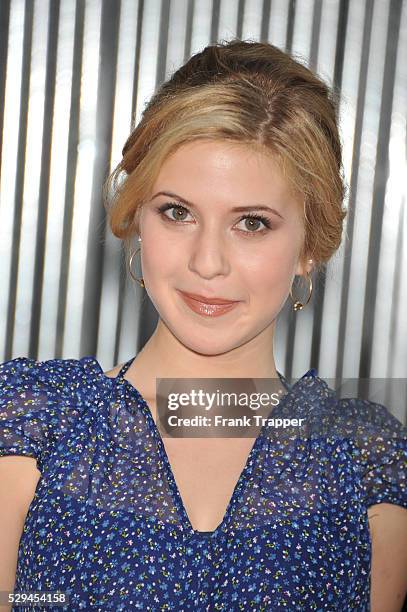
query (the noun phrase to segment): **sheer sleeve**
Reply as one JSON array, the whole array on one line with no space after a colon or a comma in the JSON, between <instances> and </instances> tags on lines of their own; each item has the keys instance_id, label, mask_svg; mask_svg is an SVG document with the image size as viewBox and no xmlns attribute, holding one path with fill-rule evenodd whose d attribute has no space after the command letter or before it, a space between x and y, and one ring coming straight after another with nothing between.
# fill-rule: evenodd
<instances>
[{"instance_id":1,"label":"sheer sleeve","mask_svg":"<svg viewBox=\"0 0 407 612\"><path fill-rule=\"evenodd\" d=\"M340 400L341 407L347 417L347 426L351 426L354 449L354 454L361 478L362 490L366 507L383 502L394 504L407 508L407 428L383 405L366 400L346 399Z\"/></svg>"},{"instance_id":2,"label":"sheer sleeve","mask_svg":"<svg viewBox=\"0 0 407 612\"><path fill-rule=\"evenodd\" d=\"M58 359L45 361L38 361L24 356L0 364L0 456L9 455L24 455L37 458L37 468L42 471L45 452L49 453L55 440L69 428L78 415L79 411L73 392L78 383L78 375L84 375L84 370L79 361Z\"/></svg>"}]
</instances>

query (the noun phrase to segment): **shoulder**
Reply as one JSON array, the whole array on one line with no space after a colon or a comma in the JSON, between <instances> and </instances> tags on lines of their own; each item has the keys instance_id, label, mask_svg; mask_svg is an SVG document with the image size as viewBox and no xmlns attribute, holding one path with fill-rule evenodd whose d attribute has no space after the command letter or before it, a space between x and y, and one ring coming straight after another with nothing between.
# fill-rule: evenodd
<instances>
[{"instance_id":1,"label":"shoulder","mask_svg":"<svg viewBox=\"0 0 407 612\"><path fill-rule=\"evenodd\" d=\"M407 427L394 415L390 408L379 403L361 398L353 397L340 397L340 392L333 389L322 379L318 378L317 383L307 387L305 399L309 396L309 404L312 409L308 414L313 416L313 426L323 435L348 438L359 444L372 439L398 439L402 445L407 439Z\"/></svg>"},{"instance_id":2,"label":"shoulder","mask_svg":"<svg viewBox=\"0 0 407 612\"><path fill-rule=\"evenodd\" d=\"M397 447L403 451L407 451L407 427L392 412L389 408L379 403L360 398L342 398L337 400L335 415L337 419L337 426L340 432L352 438L356 445L361 461L374 458L376 451L382 457L386 447L393 448Z\"/></svg>"},{"instance_id":3,"label":"shoulder","mask_svg":"<svg viewBox=\"0 0 407 612\"><path fill-rule=\"evenodd\" d=\"M93 405L96 394L107 380L96 360L90 356L79 359L54 359L40 361L27 357L19 357L0 364L0 455L25 455L36 457L41 464L45 451L50 451L56 440L73 427L80 417Z\"/></svg>"},{"instance_id":4,"label":"shoulder","mask_svg":"<svg viewBox=\"0 0 407 612\"><path fill-rule=\"evenodd\" d=\"M95 365L96 360L90 357L84 357L81 359L61 359L59 358L42 361L27 357L18 357L0 364L0 389L15 388L24 388L31 385L47 388L56 392L65 390L78 388L80 383L86 383L93 371L97 374L97 369Z\"/></svg>"},{"instance_id":5,"label":"shoulder","mask_svg":"<svg viewBox=\"0 0 407 612\"><path fill-rule=\"evenodd\" d=\"M104 373L99 363L94 357L87 356L80 359L70 358L66 359L56 358L42 361L27 357L18 357L0 364L0 417L10 416L14 407L20 415L23 412L39 413L53 408L61 410L81 411L105 390L109 390L111 381Z\"/></svg>"},{"instance_id":6,"label":"shoulder","mask_svg":"<svg viewBox=\"0 0 407 612\"><path fill-rule=\"evenodd\" d=\"M339 397L337 392L329 387L326 382L320 379L319 392L317 400L317 407L315 414L318 420L321 432L328 435L330 434L351 439L359 445L372 440L380 441L397 440L403 445L407 440L407 428L387 406L373 401L355 397Z\"/></svg>"},{"instance_id":7,"label":"shoulder","mask_svg":"<svg viewBox=\"0 0 407 612\"><path fill-rule=\"evenodd\" d=\"M352 419L359 424L363 424L371 426L377 426L387 428L400 427L406 427L397 418L387 406L373 401L360 398L351 397L351 398L337 398L337 405L342 415Z\"/></svg>"},{"instance_id":8,"label":"shoulder","mask_svg":"<svg viewBox=\"0 0 407 612\"><path fill-rule=\"evenodd\" d=\"M404 516L403 509L407 508L407 428L386 406L369 400L356 398L340 398L336 397L324 408L324 434L337 440L341 440L352 458L355 471L357 473L361 488L362 500L366 508L381 504L400 506L400 510L387 510L381 507L380 514L384 517L390 512L397 512Z\"/></svg>"},{"instance_id":9,"label":"shoulder","mask_svg":"<svg viewBox=\"0 0 407 612\"><path fill-rule=\"evenodd\" d=\"M105 376L109 377L110 378L116 378L124 365L124 361L123 363L119 364L111 369L112 370L106 371L104 372Z\"/></svg>"}]
</instances>

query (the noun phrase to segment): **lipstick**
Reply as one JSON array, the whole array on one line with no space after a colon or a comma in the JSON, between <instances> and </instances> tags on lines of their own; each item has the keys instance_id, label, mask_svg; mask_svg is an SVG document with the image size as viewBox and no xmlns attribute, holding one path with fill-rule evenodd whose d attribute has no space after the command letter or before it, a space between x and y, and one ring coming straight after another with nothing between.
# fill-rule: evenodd
<instances>
[{"instance_id":1,"label":"lipstick","mask_svg":"<svg viewBox=\"0 0 407 612\"><path fill-rule=\"evenodd\" d=\"M199 296L196 294L192 294L179 291L179 293L183 300L191 310L198 314L205 316L212 317L220 316L227 313L237 306L241 302L228 300L224 298L207 298L203 296Z\"/></svg>"}]
</instances>

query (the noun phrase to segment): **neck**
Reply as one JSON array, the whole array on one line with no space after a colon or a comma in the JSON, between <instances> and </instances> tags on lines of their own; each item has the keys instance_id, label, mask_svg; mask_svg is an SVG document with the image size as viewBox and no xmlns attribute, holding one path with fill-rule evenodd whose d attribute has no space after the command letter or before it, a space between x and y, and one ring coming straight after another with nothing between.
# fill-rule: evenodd
<instances>
[{"instance_id":1,"label":"neck","mask_svg":"<svg viewBox=\"0 0 407 612\"><path fill-rule=\"evenodd\" d=\"M126 374L126 378L138 388L142 385L145 393L149 395L155 392L156 378L278 378L274 360L273 351L274 323L249 342L225 353L213 355L207 355L195 352L182 344L177 339L160 319L153 334L134 360Z\"/></svg>"}]
</instances>

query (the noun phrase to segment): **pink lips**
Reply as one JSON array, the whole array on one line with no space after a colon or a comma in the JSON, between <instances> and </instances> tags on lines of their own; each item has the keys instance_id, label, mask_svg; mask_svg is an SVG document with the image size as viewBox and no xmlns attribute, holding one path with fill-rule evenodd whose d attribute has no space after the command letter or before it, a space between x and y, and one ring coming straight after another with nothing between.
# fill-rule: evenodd
<instances>
[{"instance_id":1,"label":"pink lips","mask_svg":"<svg viewBox=\"0 0 407 612\"><path fill-rule=\"evenodd\" d=\"M236 307L239 301L232 301L221 298L207 298L194 294L187 293L180 291L179 292L182 298L191 310L201 315L212 317L223 315Z\"/></svg>"}]
</instances>

